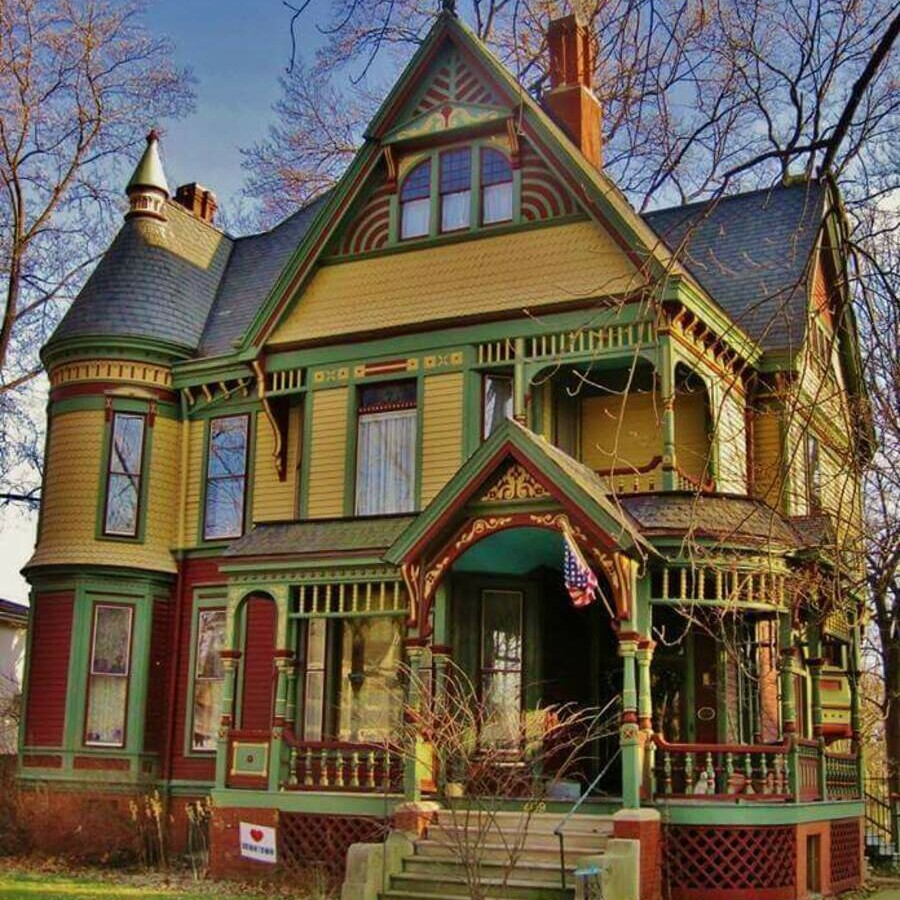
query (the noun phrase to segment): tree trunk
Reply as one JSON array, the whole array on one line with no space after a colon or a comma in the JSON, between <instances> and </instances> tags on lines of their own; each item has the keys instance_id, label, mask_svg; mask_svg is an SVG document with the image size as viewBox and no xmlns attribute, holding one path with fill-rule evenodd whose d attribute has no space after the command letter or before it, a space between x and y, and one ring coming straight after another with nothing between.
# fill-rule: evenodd
<instances>
[{"instance_id":1,"label":"tree trunk","mask_svg":"<svg viewBox=\"0 0 900 900\"><path fill-rule=\"evenodd\" d=\"M891 792L900 794L900 635L891 635L891 628L881 628L882 651L882 662L885 696L885 732L887 767Z\"/></svg>"}]
</instances>

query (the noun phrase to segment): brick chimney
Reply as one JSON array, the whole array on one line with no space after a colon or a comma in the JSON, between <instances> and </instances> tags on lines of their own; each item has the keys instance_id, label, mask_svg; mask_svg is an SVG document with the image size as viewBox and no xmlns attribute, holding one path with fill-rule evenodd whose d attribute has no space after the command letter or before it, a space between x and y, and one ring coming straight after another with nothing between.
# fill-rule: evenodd
<instances>
[{"instance_id":1,"label":"brick chimney","mask_svg":"<svg viewBox=\"0 0 900 900\"><path fill-rule=\"evenodd\" d=\"M548 113L578 147L589 162L599 168L602 164L601 106L591 89L595 53L588 28L573 14L550 21L547 36L549 49L551 88L543 97L543 104Z\"/></svg>"},{"instance_id":2,"label":"brick chimney","mask_svg":"<svg viewBox=\"0 0 900 900\"><path fill-rule=\"evenodd\" d=\"M212 225L217 208L217 201L214 193L199 183L194 182L177 187L174 200L188 210L197 218Z\"/></svg>"}]
</instances>

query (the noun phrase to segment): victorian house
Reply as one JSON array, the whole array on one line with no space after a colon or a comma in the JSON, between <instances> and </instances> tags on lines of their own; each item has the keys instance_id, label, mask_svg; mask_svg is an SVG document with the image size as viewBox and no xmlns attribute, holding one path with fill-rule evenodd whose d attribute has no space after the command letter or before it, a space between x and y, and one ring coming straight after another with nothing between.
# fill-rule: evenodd
<instances>
[{"instance_id":1,"label":"victorian house","mask_svg":"<svg viewBox=\"0 0 900 900\"><path fill-rule=\"evenodd\" d=\"M588 31L571 16L550 23L551 86L534 99L451 12L444 11L384 102L339 184L268 232L234 239L215 226L215 196L197 182L169 191L154 132L127 189L130 208L114 241L42 353L51 384L42 511L36 550L25 570L32 592L19 780L76 804L116 804L157 789L169 808L172 843L186 841L185 803L211 795L214 874L264 867L241 854L240 822L275 828L279 867L321 863L340 872L350 843L379 840L396 813L441 802L444 774L395 758L390 743L403 707L401 669L438 671L450 661L467 674L493 719L477 740L510 744L522 716L557 703L616 709L616 735L599 744L569 796L548 796L534 824L550 835L577 801L569 846L602 860L613 840L637 854L641 898L659 897L664 879L673 898L797 898L859 886L863 873L858 671L860 623L852 548L861 526L858 467L870 449L854 322L847 295L840 198L829 180L798 180L712 202L637 214L604 170L601 110L589 87L595 60ZM419 835L384 894L410 898L465 893L451 873L432 864L439 812L418 817ZM546 896L571 894L572 851L526 873Z\"/></svg>"}]
</instances>

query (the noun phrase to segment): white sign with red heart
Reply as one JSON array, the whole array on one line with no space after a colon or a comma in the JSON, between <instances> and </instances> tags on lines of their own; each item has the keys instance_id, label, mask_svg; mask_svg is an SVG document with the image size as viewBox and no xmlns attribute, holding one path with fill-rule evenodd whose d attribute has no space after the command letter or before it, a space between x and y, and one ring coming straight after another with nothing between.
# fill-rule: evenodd
<instances>
[{"instance_id":1,"label":"white sign with red heart","mask_svg":"<svg viewBox=\"0 0 900 900\"><path fill-rule=\"evenodd\" d=\"M273 864L277 862L276 837L276 828L242 822L239 823L240 851L242 857Z\"/></svg>"}]
</instances>

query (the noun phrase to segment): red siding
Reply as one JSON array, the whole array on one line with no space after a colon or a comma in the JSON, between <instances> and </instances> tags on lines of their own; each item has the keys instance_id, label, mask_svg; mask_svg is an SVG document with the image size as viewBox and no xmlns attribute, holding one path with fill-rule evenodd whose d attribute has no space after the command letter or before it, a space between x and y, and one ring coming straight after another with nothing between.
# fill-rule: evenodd
<instances>
[{"instance_id":1,"label":"red siding","mask_svg":"<svg viewBox=\"0 0 900 900\"><path fill-rule=\"evenodd\" d=\"M177 648L175 706L172 712L175 720L174 727L171 777L178 779L204 781L213 781L215 776L215 761L213 753L202 756L185 756L185 729L189 714L188 699L191 629L194 614L193 595L195 588L202 585L206 586L221 585L224 593L225 580L219 571L219 559L196 559L183 562L181 622L180 640ZM171 617L174 628L175 615Z\"/></svg>"},{"instance_id":2,"label":"red siding","mask_svg":"<svg viewBox=\"0 0 900 900\"><path fill-rule=\"evenodd\" d=\"M25 742L27 746L62 746L65 720L67 683L73 615L74 596L70 591L51 594L38 594L34 601L31 623L32 632L29 662L28 697L25 728Z\"/></svg>"},{"instance_id":3,"label":"red siding","mask_svg":"<svg viewBox=\"0 0 900 900\"><path fill-rule=\"evenodd\" d=\"M153 606L153 616L151 628L148 687L144 741L144 749L149 752L159 752L163 749L165 721L166 691L169 679L169 642L170 612L169 603L157 599Z\"/></svg>"},{"instance_id":4,"label":"red siding","mask_svg":"<svg viewBox=\"0 0 900 900\"><path fill-rule=\"evenodd\" d=\"M267 598L254 597L247 601L246 610L243 667L243 686L241 702L241 729L268 730L272 724L274 681L274 656L276 633L276 610L274 602Z\"/></svg>"}]
</instances>

